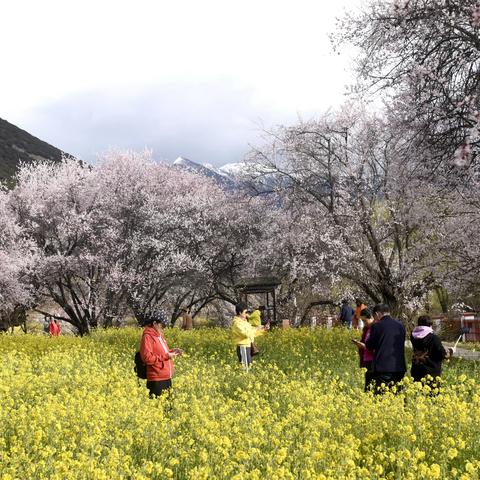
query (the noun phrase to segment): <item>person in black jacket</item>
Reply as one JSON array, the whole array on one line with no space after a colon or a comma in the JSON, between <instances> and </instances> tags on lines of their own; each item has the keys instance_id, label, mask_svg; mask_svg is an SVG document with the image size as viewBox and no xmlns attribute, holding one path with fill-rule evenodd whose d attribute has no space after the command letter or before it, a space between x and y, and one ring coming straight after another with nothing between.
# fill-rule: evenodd
<instances>
[{"instance_id":1,"label":"person in black jacket","mask_svg":"<svg viewBox=\"0 0 480 480\"><path fill-rule=\"evenodd\" d=\"M453 352L452 348L446 350L438 337L433 331L432 326L433 322L429 316L425 315L419 317L417 322L418 326L412 331L411 337L411 341L413 349L411 375L416 382L424 380L432 387L438 387L438 378L441 374L442 361L451 356ZM427 380L426 376L430 376Z\"/></svg>"},{"instance_id":2,"label":"person in black jacket","mask_svg":"<svg viewBox=\"0 0 480 480\"><path fill-rule=\"evenodd\" d=\"M406 372L405 351L405 340L406 332L402 323L390 316L389 307L383 304L378 304L373 309L373 316L375 321L371 328L369 337L365 343L366 348L374 352L372 380L375 386L376 393L380 393L387 387L391 387L402 380Z\"/></svg>"},{"instance_id":3,"label":"person in black jacket","mask_svg":"<svg viewBox=\"0 0 480 480\"><path fill-rule=\"evenodd\" d=\"M352 327L352 321L354 314L354 312L347 299L343 299L345 300L342 300L342 304L339 319L341 323L341 325L345 327L350 328Z\"/></svg>"}]
</instances>

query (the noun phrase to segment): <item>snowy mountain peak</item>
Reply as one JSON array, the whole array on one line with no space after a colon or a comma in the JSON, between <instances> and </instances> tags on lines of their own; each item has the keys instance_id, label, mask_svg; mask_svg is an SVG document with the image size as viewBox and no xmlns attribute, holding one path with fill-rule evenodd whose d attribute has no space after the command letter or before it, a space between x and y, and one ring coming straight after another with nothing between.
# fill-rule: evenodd
<instances>
[{"instance_id":1,"label":"snowy mountain peak","mask_svg":"<svg viewBox=\"0 0 480 480\"><path fill-rule=\"evenodd\" d=\"M240 162L236 162L238 163L229 163L222 166L217 170L222 173L228 175L232 175L234 176L246 171L248 167L246 163Z\"/></svg>"},{"instance_id":2,"label":"snowy mountain peak","mask_svg":"<svg viewBox=\"0 0 480 480\"><path fill-rule=\"evenodd\" d=\"M267 186L274 180L275 173L268 168L243 162L229 163L220 167L216 167L208 163L200 164L180 156L173 162L174 166L188 170L205 176L211 178L220 185L230 190L245 186L249 184L249 174L253 170L262 172L262 183Z\"/></svg>"},{"instance_id":3,"label":"snowy mountain peak","mask_svg":"<svg viewBox=\"0 0 480 480\"><path fill-rule=\"evenodd\" d=\"M186 158L179 156L173 163L173 165L182 168L198 173L213 179L219 184L225 187L229 188L233 188L233 182L229 175L226 175L218 170L214 167L208 164L203 165L192 161Z\"/></svg>"},{"instance_id":4,"label":"snowy mountain peak","mask_svg":"<svg viewBox=\"0 0 480 480\"><path fill-rule=\"evenodd\" d=\"M188 159L181 156L180 156L172 163L175 165L181 165L191 167L199 167L200 165Z\"/></svg>"}]
</instances>

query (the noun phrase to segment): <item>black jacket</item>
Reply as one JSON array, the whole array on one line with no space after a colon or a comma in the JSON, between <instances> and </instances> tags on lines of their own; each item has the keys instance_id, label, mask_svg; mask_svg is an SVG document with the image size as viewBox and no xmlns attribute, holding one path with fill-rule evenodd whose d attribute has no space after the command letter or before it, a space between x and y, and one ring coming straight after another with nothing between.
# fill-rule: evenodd
<instances>
[{"instance_id":1,"label":"black jacket","mask_svg":"<svg viewBox=\"0 0 480 480\"><path fill-rule=\"evenodd\" d=\"M351 324L354 315L354 311L351 306L347 304L343 304L341 310L340 316L340 320L342 324Z\"/></svg>"},{"instance_id":2,"label":"black jacket","mask_svg":"<svg viewBox=\"0 0 480 480\"><path fill-rule=\"evenodd\" d=\"M380 373L405 373L406 369L405 356L405 340L406 332L402 323L389 316L384 316L381 320L373 324L370 332L370 336L366 342L366 347L374 352L373 371Z\"/></svg>"},{"instance_id":3,"label":"black jacket","mask_svg":"<svg viewBox=\"0 0 480 480\"><path fill-rule=\"evenodd\" d=\"M441 375L441 365L443 360L446 356L446 352L439 338L434 333L430 333L423 338L415 338L411 335L411 341L413 350L411 374L415 381L419 381L427 375L431 375L434 378Z\"/></svg>"}]
</instances>

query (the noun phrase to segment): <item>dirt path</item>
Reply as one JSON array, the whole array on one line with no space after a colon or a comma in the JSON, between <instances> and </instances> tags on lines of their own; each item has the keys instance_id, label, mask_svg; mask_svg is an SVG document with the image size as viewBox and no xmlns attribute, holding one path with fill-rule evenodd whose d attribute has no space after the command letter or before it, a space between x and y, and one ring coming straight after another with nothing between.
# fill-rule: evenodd
<instances>
[{"instance_id":1,"label":"dirt path","mask_svg":"<svg viewBox=\"0 0 480 480\"><path fill-rule=\"evenodd\" d=\"M480 351L470 350L457 345L456 350L452 358L458 358L466 360L480 360ZM454 343L446 342L442 342L445 348L452 347L454 346ZM406 347L410 349L412 348L411 343L408 339L405 343Z\"/></svg>"},{"instance_id":2,"label":"dirt path","mask_svg":"<svg viewBox=\"0 0 480 480\"><path fill-rule=\"evenodd\" d=\"M457 345L456 350L453 356L455 358L459 358L467 360L480 360L480 351L471 350ZM455 343L444 343L442 344L446 347L453 347Z\"/></svg>"}]
</instances>

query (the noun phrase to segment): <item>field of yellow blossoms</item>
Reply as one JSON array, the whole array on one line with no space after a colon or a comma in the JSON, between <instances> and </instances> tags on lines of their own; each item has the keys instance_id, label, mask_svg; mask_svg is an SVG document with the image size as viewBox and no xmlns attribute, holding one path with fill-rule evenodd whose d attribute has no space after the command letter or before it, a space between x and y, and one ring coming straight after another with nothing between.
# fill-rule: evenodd
<instances>
[{"instance_id":1,"label":"field of yellow blossoms","mask_svg":"<svg viewBox=\"0 0 480 480\"><path fill-rule=\"evenodd\" d=\"M149 399L145 386L138 382L133 371L133 359L142 330L131 328L97 332L88 338L61 337L52 339L38 335L0 335L0 476L2 480L59 479L238 479L477 479L480 471L480 364L452 359L444 365L445 386L437 397L408 381L403 394L377 397L363 393L363 372L359 369L356 352L350 341L354 333L340 329L311 331L306 329L273 331L258 339L261 354L248 374L240 371L227 330L203 329L185 333L174 328L167 333L168 345L183 348L187 354L175 362L177 371L171 396L167 399Z\"/></svg>"}]
</instances>

